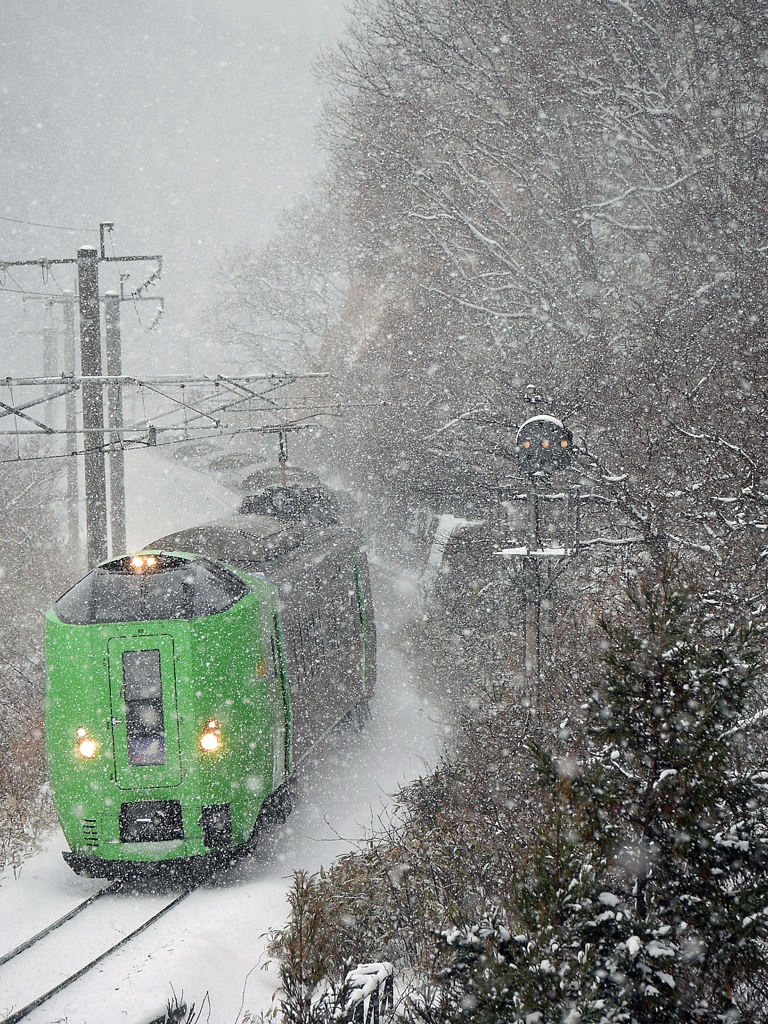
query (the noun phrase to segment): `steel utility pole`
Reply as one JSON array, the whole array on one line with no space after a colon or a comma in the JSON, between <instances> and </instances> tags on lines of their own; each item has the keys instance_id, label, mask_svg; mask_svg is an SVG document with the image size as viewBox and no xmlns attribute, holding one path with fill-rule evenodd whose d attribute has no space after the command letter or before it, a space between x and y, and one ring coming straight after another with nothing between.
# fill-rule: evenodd
<instances>
[{"instance_id":1,"label":"steel utility pole","mask_svg":"<svg viewBox=\"0 0 768 1024\"><path fill-rule=\"evenodd\" d=\"M103 437L99 432L104 428L104 417L102 385L87 382L82 389L83 424L84 430L85 489L87 514L86 530L87 540L87 564L91 566L107 558L107 519L105 462ZM79 297L81 360L81 372L84 377L100 377L102 373L98 268L99 257L97 247L85 246L77 251Z\"/></svg>"},{"instance_id":2,"label":"steel utility pole","mask_svg":"<svg viewBox=\"0 0 768 1024\"><path fill-rule=\"evenodd\" d=\"M87 542L87 557L89 566L106 558L108 553L106 470L104 448L105 432L103 390L101 367L101 344L98 269L98 263L153 262L158 266L150 278L129 296L134 302L143 298L142 292L159 279L162 267L162 257L158 255L106 256L105 233L112 230L112 223L101 223L100 228L100 248L85 246L78 249L76 258L39 259L0 261L3 267L40 266L44 276L53 265L77 264L80 314L81 366L83 405ZM68 476L68 495L70 502L69 534L72 541L78 536L72 510L76 505L76 477ZM71 323L67 318L65 346L65 372L74 374L74 352L67 349ZM69 436L77 432L76 424L68 406L66 431ZM68 301L65 307L65 317L69 318L71 311ZM117 494L122 492L118 481ZM117 537L121 533L118 522ZM46 433L55 432L46 427Z\"/></svg>"},{"instance_id":3,"label":"steel utility pole","mask_svg":"<svg viewBox=\"0 0 768 1024\"><path fill-rule=\"evenodd\" d=\"M110 496L110 519L111 551L113 555L124 551L126 542L125 493L124 470L122 388L114 382L107 387L108 425L110 433L109 464ZM106 375L119 377L122 373L121 362L120 299L119 292L111 291L105 293L106 355Z\"/></svg>"},{"instance_id":4,"label":"steel utility pole","mask_svg":"<svg viewBox=\"0 0 768 1024\"><path fill-rule=\"evenodd\" d=\"M57 332L54 326L50 324L43 328L43 374L46 376L54 376L57 372Z\"/></svg>"},{"instance_id":5,"label":"steel utility pole","mask_svg":"<svg viewBox=\"0 0 768 1024\"><path fill-rule=\"evenodd\" d=\"M67 460L67 504L68 536L70 548L79 548L78 472L77 458L73 457ZM73 293L66 292L67 300L63 306L64 320L63 368L65 373L75 375L75 328L74 315L75 297ZM74 390L65 397L65 427L68 438L73 438L77 427L76 396Z\"/></svg>"}]
</instances>

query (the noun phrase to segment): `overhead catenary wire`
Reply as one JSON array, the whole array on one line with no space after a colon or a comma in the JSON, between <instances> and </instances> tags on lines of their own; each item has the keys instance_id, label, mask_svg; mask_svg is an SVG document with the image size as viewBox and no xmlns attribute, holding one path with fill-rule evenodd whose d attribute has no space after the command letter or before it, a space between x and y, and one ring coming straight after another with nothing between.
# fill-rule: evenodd
<instances>
[{"instance_id":1,"label":"overhead catenary wire","mask_svg":"<svg viewBox=\"0 0 768 1024\"><path fill-rule=\"evenodd\" d=\"M183 390L185 385L180 385L182 392L182 402L172 396L165 394L156 387L144 382L143 387L147 390L164 398L171 402L183 406L185 411L185 420L187 413L187 409L190 409L200 417L212 420L217 426L219 422L215 417L186 404L183 400Z\"/></svg>"},{"instance_id":2,"label":"overhead catenary wire","mask_svg":"<svg viewBox=\"0 0 768 1024\"><path fill-rule=\"evenodd\" d=\"M90 228L81 228L67 227L42 223L5 216L0 216L0 220L8 222L15 223L27 226L41 227L46 229L55 230L73 233L90 233L94 234L98 233L98 229Z\"/></svg>"},{"instance_id":3,"label":"overhead catenary wire","mask_svg":"<svg viewBox=\"0 0 768 1024\"><path fill-rule=\"evenodd\" d=\"M14 289L5 287L0 282L0 295L21 295L30 298L35 298L50 299L60 301L57 292L49 292L31 291L18 288ZM1 263L0 265L0 273L3 269ZM65 289L63 293L66 297L67 293Z\"/></svg>"},{"instance_id":4,"label":"overhead catenary wire","mask_svg":"<svg viewBox=\"0 0 768 1024\"><path fill-rule=\"evenodd\" d=\"M52 428L23 414L22 410L41 404L47 403L78 389L70 389L21 405L10 405L0 401L0 418L13 415L29 420L37 426L39 430L19 430L17 423L13 431L0 431L0 437L25 436L71 435L109 433L108 429L100 427L83 428ZM299 422L314 417L332 416L337 418L347 411L359 409L381 408L391 404L383 400L375 403L356 403L323 405L294 403L284 406L272 406L267 409L244 410L249 413L304 412L302 416L289 422ZM144 419L133 425L123 425L122 430L128 432L143 433L152 425L155 432L194 431L211 430L211 426L195 426L190 424L187 411L194 408L182 402L177 402L184 410L184 422L162 426L157 425L156 418L149 417L144 406ZM223 423L207 415L219 428L219 432L209 436L230 436L234 433L245 432L247 428ZM280 429L279 424L251 428L256 431ZM144 403L145 389L141 388L142 403ZM163 397L162 392L154 391Z\"/></svg>"},{"instance_id":5,"label":"overhead catenary wire","mask_svg":"<svg viewBox=\"0 0 768 1024\"><path fill-rule=\"evenodd\" d=\"M20 446L18 431L18 416L14 416L14 425L16 429L16 440L17 456L21 457ZM13 389L9 387L9 391L11 400L11 405L15 407L15 403L13 395Z\"/></svg>"},{"instance_id":6,"label":"overhead catenary wire","mask_svg":"<svg viewBox=\"0 0 768 1024\"><path fill-rule=\"evenodd\" d=\"M284 371L279 373L258 373L242 375L237 377L176 375L151 376L147 375L93 375L77 376L73 374L65 373L55 376L21 377L17 378L10 376L0 377L0 386L14 387L27 386L47 386L59 384L112 384L141 386L148 384L160 386L169 385L207 384L217 386L225 385L235 382L254 382L259 381L270 382L293 381L303 379L327 378L332 375L328 372L298 372Z\"/></svg>"},{"instance_id":7,"label":"overhead catenary wire","mask_svg":"<svg viewBox=\"0 0 768 1024\"><path fill-rule=\"evenodd\" d=\"M320 425L305 422L316 417L330 417L339 418L348 407L334 407L330 409L311 408L303 416L296 416L276 424L267 424L256 427L246 427L223 424L217 429L209 427L197 427L180 424L157 426L147 421L137 425L122 427L124 432L143 434L148 428L153 434L192 431L210 431L204 438L231 437L244 433L266 433L290 429L298 429L298 425L309 427ZM15 429L14 431L0 431L0 437L23 436L43 437L51 435L74 435L105 434L110 433L106 428L96 427L92 428L60 429L49 428L43 432L41 423L41 429L36 431ZM175 441L163 442L163 444L183 443L184 439L180 438ZM40 458L58 458L63 456L49 455ZM84 454L84 450L67 454ZM293 411L293 407L286 407L284 411Z\"/></svg>"},{"instance_id":8,"label":"overhead catenary wire","mask_svg":"<svg viewBox=\"0 0 768 1024\"><path fill-rule=\"evenodd\" d=\"M135 315L138 323L145 335L151 333L158 324L162 315L162 305L158 310L155 316L149 326L145 326L141 318L136 300L142 299L142 293L148 288L160 280L161 274L161 265L159 265L149 278L135 289L132 289L130 295ZM108 233L113 256L116 256L111 227ZM121 274L121 292L123 278Z\"/></svg>"},{"instance_id":9,"label":"overhead catenary wire","mask_svg":"<svg viewBox=\"0 0 768 1024\"><path fill-rule=\"evenodd\" d=\"M234 386L246 391L246 395L240 395L236 401L229 401L208 409L206 413L210 416L222 411L230 411L246 402L262 400L269 408L254 410L250 408L244 411L248 413L274 411L284 407L280 407L271 399L267 397L269 393L288 386L294 383L295 379L281 379L269 387L261 394L246 388L241 384L234 381L228 381L222 378L221 383L224 391L239 394L234 390ZM173 409L157 415L153 420L163 419L173 414ZM202 401L209 400L214 396L202 396ZM231 389L225 386L230 382L234 385ZM299 406L292 405L291 409ZM191 417L193 421L197 417Z\"/></svg>"},{"instance_id":10,"label":"overhead catenary wire","mask_svg":"<svg viewBox=\"0 0 768 1024\"><path fill-rule=\"evenodd\" d=\"M25 295L31 294L25 289L20 286L8 269L6 265L2 265L3 272L14 284L18 293Z\"/></svg>"},{"instance_id":11,"label":"overhead catenary wire","mask_svg":"<svg viewBox=\"0 0 768 1024\"><path fill-rule=\"evenodd\" d=\"M213 431L208 434L201 434L196 437L197 442L212 439L231 438L241 434L258 433L268 434L288 429L294 430L320 428L319 424L303 423L299 420L294 420L281 425L273 425L261 427L247 427L221 431ZM10 459L0 459L0 464L9 464L51 460L58 460L81 456L85 455L85 448L60 454L53 453L42 455L21 456ZM137 449L150 447L157 448L188 443L186 438L182 437L178 439L151 444L147 441L141 442L123 442L124 447L128 444ZM10 431L0 435L8 437L14 436ZM41 437L48 436L36 431L35 436ZM102 449L108 451L111 445L107 444ZM166 428L166 430L179 430L180 428Z\"/></svg>"},{"instance_id":12,"label":"overhead catenary wire","mask_svg":"<svg viewBox=\"0 0 768 1024\"><path fill-rule=\"evenodd\" d=\"M294 402L281 408L269 395L301 380L322 380L333 376L329 371L294 371L284 370L279 372L245 374L241 375L160 375L156 376L127 374L76 375L66 372L56 375L26 377L0 376L0 387L48 387L64 385L67 389L78 389L84 385L113 385L150 390L170 402L186 407L197 415L212 419L211 413L231 409L246 402L262 401L267 408L258 411L276 411L282 408L344 409L387 405L386 399L371 403L343 403L333 402L323 405L316 403L309 405ZM178 386L182 391L190 385L213 388L212 394L199 396L201 402L211 401L218 391L230 392L233 397L212 409L197 409L190 405L185 392L179 400L159 389ZM245 384L261 384L264 390L255 390ZM57 297L48 295L52 302Z\"/></svg>"},{"instance_id":13,"label":"overhead catenary wire","mask_svg":"<svg viewBox=\"0 0 768 1024\"><path fill-rule=\"evenodd\" d=\"M173 404L183 408L186 422L193 429L196 420L206 419L220 426L220 418L216 414L221 411L229 411L236 415L235 406L245 402L264 401L266 408L243 410L249 413L264 413L297 410L309 410L318 415L327 415L338 406L307 405L294 403L281 407L276 405L273 401L243 387L240 381L268 382L271 386L266 390L275 390L299 379L312 378L324 378L330 375L322 372L290 375L274 375L268 374L248 375L241 378L183 377L170 376L143 378L124 375L119 376L77 377L72 374L63 374L57 377L15 378L0 378L0 387L65 385L67 389L61 395L72 389L76 390L85 384L118 384L138 387L141 397L143 417L135 429L145 428L151 421L156 425L158 421L174 415L174 409L148 414L146 406L146 391L151 392ZM243 388L247 394L208 409L204 405L212 399L214 395L202 396L196 407L189 404L184 388L188 384L213 385L216 390L223 385L225 391L230 391L234 384ZM176 386L182 389L181 400L152 385ZM12 403L16 408L23 409L38 403L26 403L16 406ZM369 407L366 403L356 407ZM343 408L352 408L356 406L349 405Z\"/></svg>"},{"instance_id":14,"label":"overhead catenary wire","mask_svg":"<svg viewBox=\"0 0 768 1024\"><path fill-rule=\"evenodd\" d=\"M128 448L179 445L193 432L197 439L228 438L247 433L264 433L286 428L309 429L311 425L305 421L318 417L342 417L347 410L383 406L386 402L343 404L293 403L281 406L269 395L303 379L322 379L332 376L329 372L300 372L284 370L279 372L236 375L220 375L139 377L132 375L77 376L65 373L58 376L0 379L0 387L44 386L66 385L67 390L95 384L138 387L144 412L143 423L123 428L130 434L141 435L149 431L147 438L133 436L124 443ZM11 392L11 405L3 404L5 415L15 415L14 431L0 431L0 439L14 436L16 441L16 458L0 459L4 463L58 459L84 455L86 449L59 454L51 452L22 455L20 438L56 435L85 435L107 431L95 425L87 429L55 429L26 415L36 429L20 431L17 411L37 403L25 403L17 407ZM229 412L232 417L287 413L291 415L291 421L275 426L237 426L232 421L221 423L218 412ZM174 416L174 410L155 410L149 414L146 407L148 391L183 410L184 423L159 426L156 420ZM199 384L203 390L213 388L213 393L202 394L191 405L186 387ZM157 280L160 272L159 268L145 282L132 292L133 299ZM180 400L167 392L168 387L181 387ZM33 295L18 286L18 282L9 274L10 279L21 295ZM55 293L38 293L51 302L58 300ZM157 444L157 432L174 435ZM107 452L113 449L113 442L96 446ZM221 390L227 393L217 404L214 399ZM51 261L46 260L42 271L50 273ZM209 420L211 427L194 423L202 419ZM53 276L53 282L62 294L61 284ZM25 261L25 265L36 263L42 267L42 261ZM1 269L7 273L9 264L1 263ZM102 259L117 261L117 257L105 257L102 252ZM114 254L114 245L110 231L109 240Z\"/></svg>"},{"instance_id":15,"label":"overhead catenary wire","mask_svg":"<svg viewBox=\"0 0 768 1024\"><path fill-rule=\"evenodd\" d=\"M62 287L58 281L53 273L53 271L49 268L48 272L50 277L59 289L62 294L66 294L66 291Z\"/></svg>"}]
</instances>

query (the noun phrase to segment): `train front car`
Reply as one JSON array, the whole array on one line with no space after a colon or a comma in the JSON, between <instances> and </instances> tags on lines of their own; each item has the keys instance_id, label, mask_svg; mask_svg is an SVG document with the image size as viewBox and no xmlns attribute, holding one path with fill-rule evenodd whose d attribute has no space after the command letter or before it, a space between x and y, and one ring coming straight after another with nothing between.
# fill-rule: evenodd
<instances>
[{"instance_id":1,"label":"train front car","mask_svg":"<svg viewBox=\"0 0 768 1024\"><path fill-rule=\"evenodd\" d=\"M284 673L276 588L261 577L241 575L206 557L155 551L146 551L105 563L91 571L56 603L46 616L46 751L55 807L71 851L63 855L75 872L110 878L133 877L151 863L172 871L203 870L248 840L264 800L283 783L290 769L290 699Z\"/></svg>"}]
</instances>

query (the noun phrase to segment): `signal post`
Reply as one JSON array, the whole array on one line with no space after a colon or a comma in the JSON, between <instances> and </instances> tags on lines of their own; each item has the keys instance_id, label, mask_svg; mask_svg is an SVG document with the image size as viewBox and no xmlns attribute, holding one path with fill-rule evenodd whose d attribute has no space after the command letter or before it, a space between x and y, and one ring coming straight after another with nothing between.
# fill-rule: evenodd
<instances>
[{"instance_id":1,"label":"signal post","mask_svg":"<svg viewBox=\"0 0 768 1024\"><path fill-rule=\"evenodd\" d=\"M521 560L525 651L525 696L533 711L541 706L541 614L544 595L550 592L556 580L578 553L579 513L578 493L568 492L568 537L564 546L544 546L541 534L540 510L541 506L541 484L554 473L565 470L570 466L573 438L572 432L553 416L539 415L526 420L518 430L516 438L516 454L520 468L529 478L526 515L525 544L517 547L505 547L496 552L502 557ZM542 578L542 566L546 563L557 566L554 576L550 575L544 588Z\"/></svg>"}]
</instances>

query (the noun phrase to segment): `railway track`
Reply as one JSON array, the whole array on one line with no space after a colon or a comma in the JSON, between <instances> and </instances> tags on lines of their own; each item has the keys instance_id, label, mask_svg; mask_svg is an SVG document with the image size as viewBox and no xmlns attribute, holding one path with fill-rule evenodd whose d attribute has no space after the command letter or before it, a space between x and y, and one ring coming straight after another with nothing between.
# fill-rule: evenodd
<instances>
[{"instance_id":1,"label":"railway track","mask_svg":"<svg viewBox=\"0 0 768 1024\"><path fill-rule=\"evenodd\" d=\"M91 917L98 923L100 916L108 929L119 927L103 912L111 900L125 902L131 898L121 883L116 882L97 892L0 958L0 1013L7 1012L0 1024L16 1024L57 994L72 984L113 953L139 935L190 895L198 886L193 884L171 898L141 895L139 904L146 910L143 914L135 913L139 900L130 905L130 931L121 935L118 941L106 946L90 935L88 921ZM42 986L46 991L30 998L28 989L39 991ZM147 899L152 903L150 916L146 916ZM7 1006L24 1004L8 1013ZM79 946L80 954L72 954ZM33 977L34 981L24 980Z\"/></svg>"},{"instance_id":2,"label":"railway track","mask_svg":"<svg viewBox=\"0 0 768 1024\"><path fill-rule=\"evenodd\" d=\"M67 961L59 952L67 943L66 935L53 950L48 944L55 932L61 940L68 924L83 931L82 915L111 897L119 901L129 899L132 891L123 882L117 881L96 892L54 921L0 957L0 1014L7 1013L0 1020L0 1024L17 1024L50 999L74 983L108 957L140 934L194 892L202 882L213 880L234 863L254 850L252 841L190 884L147 917L113 944L99 950L95 956L82 958L88 960L70 973L59 969L58 974L65 974L41 994L31 998L9 994L9 973L16 969L27 975L38 973L29 961L36 954L49 963L48 974L57 973L50 965ZM297 775L272 795L276 800L268 799L263 806L254 830L254 836L259 837L272 826L284 820L295 798L298 778L309 768L332 734L345 727L360 728L371 714L366 705L364 709L355 708L318 737L296 764ZM134 893L144 903L149 900L156 902L160 898L143 893ZM20 1005L19 1009L8 1012L9 1006Z\"/></svg>"}]
</instances>

